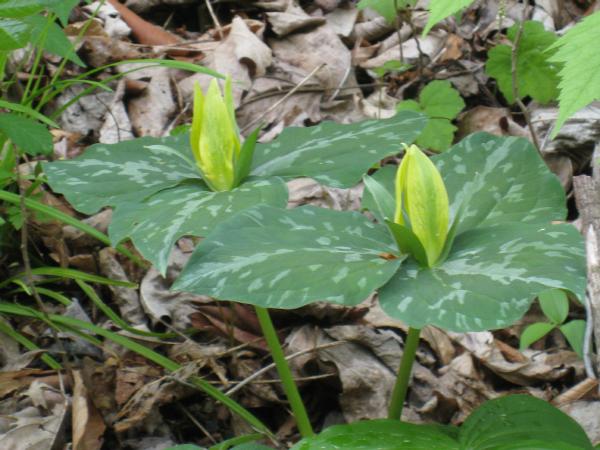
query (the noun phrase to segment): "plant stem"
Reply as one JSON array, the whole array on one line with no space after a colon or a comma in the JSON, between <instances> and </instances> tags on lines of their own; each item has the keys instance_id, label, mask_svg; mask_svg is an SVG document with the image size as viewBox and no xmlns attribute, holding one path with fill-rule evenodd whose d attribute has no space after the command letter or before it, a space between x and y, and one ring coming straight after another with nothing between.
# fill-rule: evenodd
<instances>
[{"instance_id":1,"label":"plant stem","mask_svg":"<svg viewBox=\"0 0 600 450\"><path fill-rule=\"evenodd\" d=\"M280 377L284 391L289 402L299 430L302 437L308 437L314 435L313 430L304 405L296 385L293 379L291 371L287 362L277 334L267 309L255 305L255 310L265 338L269 347L274 362Z\"/></svg>"},{"instance_id":2,"label":"plant stem","mask_svg":"<svg viewBox=\"0 0 600 450\"><path fill-rule=\"evenodd\" d=\"M414 362L417 348L419 343L420 329L409 327L403 353L390 404L388 414L388 419L395 419L400 420L411 374L412 366Z\"/></svg>"}]
</instances>

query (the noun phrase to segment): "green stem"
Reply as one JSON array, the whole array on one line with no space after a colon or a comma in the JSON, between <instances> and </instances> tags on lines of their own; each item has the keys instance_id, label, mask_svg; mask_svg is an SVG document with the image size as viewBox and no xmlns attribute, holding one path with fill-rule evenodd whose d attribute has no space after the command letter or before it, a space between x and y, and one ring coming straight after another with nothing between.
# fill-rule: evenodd
<instances>
[{"instance_id":1,"label":"green stem","mask_svg":"<svg viewBox=\"0 0 600 450\"><path fill-rule=\"evenodd\" d=\"M267 309L255 305L255 310L265 338L269 347L274 362L280 377L284 391L289 402L300 432L303 437L313 436L314 433L303 402L293 378L291 371L287 362L277 334Z\"/></svg>"},{"instance_id":2,"label":"green stem","mask_svg":"<svg viewBox=\"0 0 600 450\"><path fill-rule=\"evenodd\" d=\"M412 366L414 362L419 342L419 338L421 330L409 327L407 338L405 344L400 366L396 380L388 413L388 418L400 420L411 374Z\"/></svg>"}]
</instances>

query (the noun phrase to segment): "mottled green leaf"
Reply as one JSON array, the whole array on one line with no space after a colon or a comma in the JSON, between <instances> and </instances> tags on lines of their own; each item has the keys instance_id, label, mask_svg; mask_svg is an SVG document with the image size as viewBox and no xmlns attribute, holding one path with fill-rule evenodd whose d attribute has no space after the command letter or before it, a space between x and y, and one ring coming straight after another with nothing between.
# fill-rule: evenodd
<instances>
[{"instance_id":1,"label":"mottled green leaf","mask_svg":"<svg viewBox=\"0 0 600 450\"><path fill-rule=\"evenodd\" d=\"M34 120L12 113L0 114L0 131L6 135L16 145L29 154L33 155L50 153L53 148L52 136L45 126Z\"/></svg>"},{"instance_id":2,"label":"mottled green leaf","mask_svg":"<svg viewBox=\"0 0 600 450\"><path fill-rule=\"evenodd\" d=\"M581 357L583 357L583 346L585 333L586 323L584 320L573 320L561 326L560 330L564 335L574 351Z\"/></svg>"},{"instance_id":3,"label":"mottled green leaf","mask_svg":"<svg viewBox=\"0 0 600 450\"><path fill-rule=\"evenodd\" d=\"M397 107L397 111L414 111L424 113L428 119L427 124L415 142L421 147L441 151L446 149L451 145L456 128L451 122L466 105L459 94L448 81L435 80L428 84L421 92L419 96L419 102L412 100L408 100L400 102Z\"/></svg>"},{"instance_id":4,"label":"mottled green leaf","mask_svg":"<svg viewBox=\"0 0 600 450\"><path fill-rule=\"evenodd\" d=\"M304 439L291 448L294 450L373 450L461 450L458 444L452 436L454 430L452 428L433 425L415 424L401 422L397 420L381 419L332 426L326 429L316 436Z\"/></svg>"},{"instance_id":5,"label":"mottled green leaf","mask_svg":"<svg viewBox=\"0 0 600 450\"><path fill-rule=\"evenodd\" d=\"M380 160L401 151L402 143L409 144L415 140L425 125L425 117L412 111L404 111L389 119L365 121L353 124L344 125L331 122L324 122L314 127L294 127L286 128L275 141L267 144L258 144L255 151L253 168L251 174L259 176L280 176L288 178L302 176L310 177L324 184L335 187L350 187L356 184L367 170Z\"/></svg>"},{"instance_id":6,"label":"mottled green leaf","mask_svg":"<svg viewBox=\"0 0 600 450\"><path fill-rule=\"evenodd\" d=\"M470 415L460 429L459 440L461 449L494 450L573 450L577 449L584 450L592 449L591 442L581 427L567 415L545 401L526 395L510 395L486 402Z\"/></svg>"},{"instance_id":7,"label":"mottled green leaf","mask_svg":"<svg viewBox=\"0 0 600 450\"><path fill-rule=\"evenodd\" d=\"M581 237L573 227L566 225L549 225L553 221L563 220L566 215L564 192L558 180L547 168L531 144L524 139L496 137L479 132L468 137L444 153L433 158L442 175L449 195L452 220L457 216L456 237L447 258L431 269L420 268L413 258L406 262L388 284L380 290L380 302L387 313L416 327L431 324L458 331L470 331L497 328L509 325L522 316L535 296L550 287L564 288L581 298L585 288L585 270ZM393 177L390 169L385 168L372 176L393 193Z\"/></svg>"},{"instance_id":8,"label":"mottled green leaf","mask_svg":"<svg viewBox=\"0 0 600 450\"><path fill-rule=\"evenodd\" d=\"M499 137L484 133L477 133L467 137L446 152L433 158L443 177L448 192L452 219L461 210L457 234L473 228L514 222L547 224L552 221L564 220L566 213L564 191L557 177L551 173L531 143L525 139L510 137Z\"/></svg>"},{"instance_id":9,"label":"mottled green leaf","mask_svg":"<svg viewBox=\"0 0 600 450\"><path fill-rule=\"evenodd\" d=\"M180 135L163 138L146 137L114 144L96 144L87 149L84 154L71 160L43 164L51 187L56 192L62 193L77 210L87 214L95 213L104 206L116 206L120 203L139 201L163 189L175 186L187 179L200 179L200 175L193 160L189 146L189 135Z\"/></svg>"},{"instance_id":10,"label":"mottled green leaf","mask_svg":"<svg viewBox=\"0 0 600 450\"><path fill-rule=\"evenodd\" d=\"M231 191L214 192L207 190L203 182L193 181L162 190L152 196L129 203L120 203L114 212L109 230L111 240L115 246L126 237L130 237L138 250L148 260L152 262L162 274L166 272L169 255L175 242L184 235L205 236L218 223L238 212L253 205L264 203L284 208L287 202L287 189L285 184L280 178L250 181Z\"/></svg>"},{"instance_id":11,"label":"mottled green leaf","mask_svg":"<svg viewBox=\"0 0 600 450\"><path fill-rule=\"evenodd\" d=\"M14 19L8 19L0 18L0 51L14 50L25 46L29 38L29 33L31 29L30 25L20 20Z\"/></svg>"},{"instance_id":12,"label":"mottled green leaf","mask_svg":"<svg viewBox=\"0 0 600 450\"><path fill-rule=\"evenodd\" d=\"M562 324L567 317L569 309L569 301L565 292L558 289L551 289L541 293L538 298L541 308L547 318L555 324Z\"/></svg>"},{"instance_id":13,"label":"mottled green leaf","mask_svg":"<svg viewBox=\"0 0 600 450\"><path fill-rule=\"evenodd\" d=\"M520 342L519 346L521 350L528 348L532 344L546 335L555 328L555 324L544 322L537 322L539 323L534 323L526 327L523 331L520 337Z\"/></svg>"},{"instance_id":14,"label":"mottled green leaf","mask_svg":"<svg viewBox=\"0 0 600 450\"><path fill-rule=\"evenodd\" d=\"M206 295L225 300L233 300L271 308L296 308L319 300L348 305L354 305L365 299L374 289L387 281L397 269L404 257L396 256L398 251L386 227L374 224L361 214L350 212L341 212L312 207L302 207L291 210L283 210L267 206L247 210L220 224L199 244L173 289Z\"/></svg>"},{"instance_id":15,"label":"mottled green leaf","mask_svg":"<svg viewBox=\"0 0 600 450\"><path fill-rule=\"evenodd\" d=\"M506 224L472 229L457 236L447 259L431 269L423 268L411 259L404 263L392 279L379 293L381 306L387 314L417 328L430 324L454 331L474 331L501 328L511 325L523 315L536 295L550 287L565 289L574 292L578 297L584 294L586 284L584 252L581 237L577 230L570 225L533 225L522 223Z\"/></svg>"},{"instance_id":16,"label":"mottled green leaf","mask_svg":"<svg viewBox=\"0 0 600 450\"><path fill-rule=\"evenodd\" d=\"M555 34L546 30L541 22L533 21L525 21L523 31L517 53L516 75L517 79L518 93L521 98L529 96L541 103L547 103L557 98L558 94L558 76L559 66L551 60L552 52L546 51L557 39ZM488 59L486 65L486 71L488 75L496 79L501 92L509 103L514 103L512 68L512 49L510 45L502 44L496 46L488 52ZM519 24L514 24L508 31L508 38L514 42Z\"/></svg>"}]
</instances>

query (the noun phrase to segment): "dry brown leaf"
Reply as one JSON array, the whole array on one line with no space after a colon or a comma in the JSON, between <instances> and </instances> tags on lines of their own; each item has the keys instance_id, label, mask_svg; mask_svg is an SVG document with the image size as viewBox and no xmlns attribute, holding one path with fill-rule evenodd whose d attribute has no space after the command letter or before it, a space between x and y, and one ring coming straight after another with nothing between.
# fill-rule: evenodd
<instances>
[{"instance_id":1,"label":"dry brown leaf","mask_svg":"<svg viewBox=\"0 0 600 450\"><path fill-rule=\"evenodd\" d=\"M102 446L103 441L102 437L106 428L106 426L101 416L94 406L90 399L89 394L79 371L73 371L73 377L74 383L72 405L72 426L73 432L72 442L73 450L99 450Z\"/></svg>"}]
</instances>

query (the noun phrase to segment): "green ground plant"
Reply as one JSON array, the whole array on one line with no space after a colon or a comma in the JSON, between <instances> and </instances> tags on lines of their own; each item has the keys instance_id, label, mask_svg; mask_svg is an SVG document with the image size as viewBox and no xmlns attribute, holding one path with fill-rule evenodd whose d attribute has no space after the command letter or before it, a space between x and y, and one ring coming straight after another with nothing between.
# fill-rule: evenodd
<instances>
[{"instance_id":1,"label":"green ground plant","mask_svg":"<svg viewBox=\"0 0 600 450\"><path fill-rule=\"evenodd\" d=\"M565 289L581 299L585 290L585 264L582 240L575 228L566 224L550 224L566 217L564 193L557 178L552 174L527 140L496 137L482 133L470 136L430 162L416 147L410 147L399 169L383 168L365 182L368 192L362 204L380 220L375 224L361 214L308 207L285 210L263 205L241 212L217 226L198 247L173 288L251 304L261 308L296 308L319 300L355 306L377 288L381 306L390 316L402 320L410 326L389 413L390 419L400 419L421 328L429 324L456 331L473 331L508 327L524 314L535 296L549 287ZM395 422L371 423L373 433L365 434L363 428L347 425L314 438L306 433L297 448L323 448L324 443L341 448L353 448L350 442L396 449L399 436L415 444L410 448L425 448L423 441L440 448L519 448L534 443L542 448L592 448L584 433L566 416L556 410L557 420L578 430L574 434L548 435L527 412L537 400L512 396L487 408L495 414L483 414L492 425L501 417L518 417L522 428L508 424L505 432L472 439L490 439L490 447L469 447L455 430L432 435L431 428L416 425L392 427Z\"/></svg>"},{"instance_id":2,"label":"green ground plant","mask_svg":"<svg viewBox=\"0 0 600 450\"><path fill-rule=\"evenodd\" d=\"M426 85L420 93L418 101L412 100L405 100L400 102L397 106L397 111L415 111L424 114L428 119L427 124L422 132L417 139L416 142L420 147L439 152L445 150L451 146L457 128L451 123L465 106L465 104L459 93L454 89L449 81L434 80Z\"/></svg>"},{"instance_id":3,"label":"green ground plant","mask_svg":"<svg viewBox=\"0 0 600 450\"><path fill-rule=\"evenodd\" d=\"M569 300L567 294L563 291L559 289L553 289L543 292L537 297L542 311L548 320L543 322L538 322L528 325L523 331L520 338L520 348L523 349L542 338L555 329L559 329L576 353L583 358L583 346L586 322L583 320L573 320L566 322L569 311Z\"/></svg>"}]
</instances>

